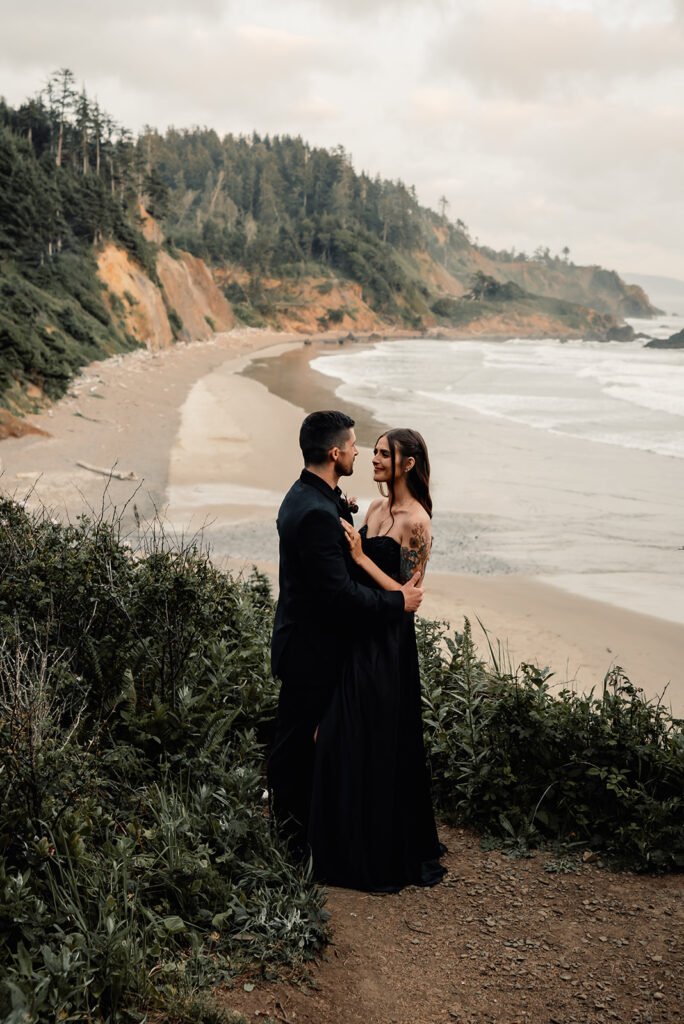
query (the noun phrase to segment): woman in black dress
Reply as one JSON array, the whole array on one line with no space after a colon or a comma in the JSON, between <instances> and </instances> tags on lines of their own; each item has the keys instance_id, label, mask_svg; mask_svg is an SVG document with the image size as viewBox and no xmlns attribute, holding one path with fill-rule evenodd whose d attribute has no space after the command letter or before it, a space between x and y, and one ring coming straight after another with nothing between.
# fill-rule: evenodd
<instances>
[{"instance_id":1,"label":"woman in black dress","mask_svg":"<svg viewBox=\"0 0 684 1024\"><path fill-rule=\"evenodd\" d=\"M343 671L342 681L318 726L309 836L316 878L324 883L369 891L395 891L407 885L435 885L446 872L439 862L441 852L433 815L422 733L420 680L413 615L406 615L381 629L370 623L355 634L352 654ZM394 590L416 573L424 575L430 550L432 505L429 489L429 459L423 438L413 430L395 429L379 437L373 454L373 475L385 496L372 502L360 532L343 522L362 583Z\"/></svg>"}]
</instances>

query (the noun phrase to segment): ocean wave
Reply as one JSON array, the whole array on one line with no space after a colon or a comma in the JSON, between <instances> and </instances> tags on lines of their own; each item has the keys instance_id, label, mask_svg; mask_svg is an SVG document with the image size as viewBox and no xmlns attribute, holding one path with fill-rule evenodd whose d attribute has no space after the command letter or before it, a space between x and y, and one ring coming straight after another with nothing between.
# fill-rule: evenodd
<instances>
[{"instance_id":1,"label":"ocean wave","mask_svg":"<svg viewBox=\"0 0 684 1024\"><path fill-rule=\"evenodd\" d=\"M377 416L395 416L411 403L414 417L448 416L447 408L462 409L577 438L684 458L684 352L645 349L642 344L540 341L520 338L505 342L413 340L380 344L369 350L321 357L311 362L314 368L341 381L337 395L366 406Z\"/></svg>"}]
</instances>

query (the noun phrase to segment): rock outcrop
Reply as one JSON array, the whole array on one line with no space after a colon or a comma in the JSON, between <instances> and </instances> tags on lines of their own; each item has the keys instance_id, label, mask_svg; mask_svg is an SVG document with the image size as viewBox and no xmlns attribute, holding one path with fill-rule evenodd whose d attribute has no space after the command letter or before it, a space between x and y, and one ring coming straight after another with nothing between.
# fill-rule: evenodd
<instances>
[{"instance_id":1,"label":"rock outcrop","mask_svg":"<svg viewBox=\"0 0 684 1024\"><path fill-rule=\"evenodd\" d=\"M230 330L236 323L236 318L229 303L217 286L207 265L200 259L185 252L179 252L179 258L175 259L162 249L157 257L157 270L168 309L175 311L182 323L184 340L192 341L207 340L214 332Z\"/></svg>"},{"instance_id":2,"label":"rock outcrop","mask_svg":"<svg viewBox=\"0 0 684 1024\"><path fill-rule=\"evenodd\" d=\"M635 333L633 328L629 325L625 325L623 326L614 326L609 328L606 335L606 341L630 342L635 339Z\"/></svg>"},{"instance_id":3,"label":"rock outcrop","mask_svg":"<svg viewBox=\"0 0 684 1024\"><path fill-rule=\"evenodd\" d=\"M666 339L653 339L647 343L644 347L648 348L663 349L684 349L684 329Z\"/></svg>"}]
</instances>

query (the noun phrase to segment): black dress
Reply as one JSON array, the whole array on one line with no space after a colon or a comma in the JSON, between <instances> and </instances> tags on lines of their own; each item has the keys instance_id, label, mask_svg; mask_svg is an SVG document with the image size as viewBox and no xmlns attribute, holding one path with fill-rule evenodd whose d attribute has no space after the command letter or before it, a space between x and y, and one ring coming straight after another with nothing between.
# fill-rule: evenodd
<instances>
[{"instance_id":1,"label":"black dress","mask_svg":"<svg viewBox=\"0 0 684 1024\"><path fill-rule=\"evenodd\" d=\"M356 629L338 687L319 724L308 837L312 852L315 878L323 883L370 891L395 891L407 885L435 885L446 872L438 861L443 850L438 839L433 815L422 732L420 680L413 615L405 614L399 620L381 624L369 621ZM392 537L367 537L365 526L361 531L364 552L389 575L399 580L400 546Z\"/></svg>"}]
</instances>

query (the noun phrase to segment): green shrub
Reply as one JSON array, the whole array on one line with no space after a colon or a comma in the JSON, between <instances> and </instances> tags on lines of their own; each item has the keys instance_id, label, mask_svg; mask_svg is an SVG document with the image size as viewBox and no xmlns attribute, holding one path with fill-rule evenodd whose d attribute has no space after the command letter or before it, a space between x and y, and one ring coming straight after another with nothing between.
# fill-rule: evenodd
<instances>
[{"instance_id":1,"label":"green shrub","mask_svg":"<svg viewBox=\"0 0 684 1024\"><path fill-rule=\"evenodd\" d=\"M162 244L162 249L175 260L180 262L181 258L181 254L174 244L171 238L167 237Z\"/></svg>"},{"instance_id":2,"label":"green shrub","mask_svg":"<svg viewBox=\"0 0 684 1024\"><path fill-rule=\"evenodd\" d=\"M248 284L244 287L236 281L229 281L225 283L222 290L225 296L231 304L234 312L238 319L248 326L259 327L264 326L276 310L272 299L265 290L258 278L251 278Z\"/></svg>"},{"instance_id":3,"label":"green shrub","mask_svg":"<svg viewBox=\"0 0 684 1024\"><path fill-rule=\"evenodd\" d=\"M114 313L120 317L124 316L126 311L124 304L120 296L115 291L109 291L108 296L110 305Z\"/></svg>"},{"instance_id":4,"label":"green shrub","mask_svg":"<svg viewBox=\"0 0 684 1024\"><path fill-rule=\"evenodd\" d=\"M246 290L236 281L227 281L223 286L223 293L230 303L245 303L249 301Z\"/></svg>"},{"instance_id":5,"label":"green shrub","mask_svg":"<svg viewBox=\"0 0 684 1024\"><path fill-rule=\"evenodd\" d=\"M184 328L181 318L175 309L170 309L167 314L169 323L175 338L180 336Z\"/></svg>"},{"instance_id":6,"label":"green shrub","mask_svg":"<svg viewBox=\"0 0 684 1024\"><path fill-rule=\"evenodd\" d=\"M267 581L257 573L245 580L229 578L213 568L198 546L175 547L155 525L132 550L121 538L117 521L81 519L67 526L8 501L0 501L0 1018L41 1022L85 1018L128 1020L132 1011L192 998L196 987L258 961L266 974L282 963L299 965L326 940L324 898L301 870L290 864L271 829L262 804L264 746L272 735L277 689L269 670L269 628L273 607Z\"/></svg>"},{"instance_id":7,"label":"green shrub","mask_svg":"<svg viewBox=\"0 0 684 1024\"><path fill-rule=\"evenodd\" d=\"M434 301L430 307L433 313L438 316L450 319L458 315L462 302L457 299L450 296L442 296Z\"/></svg>"},{"instance_id":8,"label":"green shrub","mask_svg":"<svg viewBox=\"0 0 684 1024\"><path fill-rule=\"evenodd\" d=\"M479 270L470 279L470 290L465 298L478 300L482 299L505 303L517 299L521 299L530 297L522 288L510 280L503 283Z\"/></svg>"},{"instance_id":9,"label":"green shrub","mask_svg":"<svg viewBox=\"0 0 684 1024\"><path fill-rule=\"evenodd\" d=\"M617 667L607 674L599 694L552 693L548 683L551 673L524 663L516 670L506 669L492 647L492 664L486 665L477 657L467 619L463 633L448 638L438 624L424 622L420 627L421 656L425 686L425 736L431 760L434 791L438 810L448 820L466 823L522 847L551 839L602 851L610 864L640 869L681 869L684 864L684 742L682 722L673 718L661 701L648 701Z\"/></svg>"},{"instance_id":10,"label":"green shrub","mask_svg":"<svg viewBox=\"0 0 684 1024\"><path fill-rule=\"evenodd\" d=\"M13 266L0 264L0 402L7 402L9 393L18 386L38 385L50 399L61 398L79 367L88 362L131 347L131 342L112 325L96 278L92 259L64 252L57 268L34 273L31 279L19 273Z\"/></svg>"}]
</instances>

